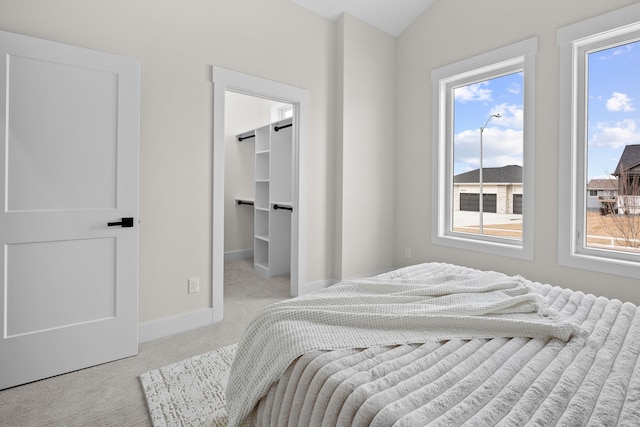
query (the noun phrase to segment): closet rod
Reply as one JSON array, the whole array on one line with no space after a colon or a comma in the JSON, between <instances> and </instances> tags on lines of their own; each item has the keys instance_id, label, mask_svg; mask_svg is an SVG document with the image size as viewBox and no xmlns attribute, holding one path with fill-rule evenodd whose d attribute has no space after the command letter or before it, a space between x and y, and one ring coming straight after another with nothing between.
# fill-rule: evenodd
<instances>
[{"instance_id":1,"label":"closet rod","mask_svg":"<svg viewBox=\"0 0 640 427\"><path fill-rule=\"evenodd\" d=\"M249 205L253 206L254 204L254 202L250 201L240 200L236 200L237 205Z\"/></svg>"},{"instance_id":2,"label":"closet rod","mask_svg":"<svg viewBox=\"0 0 640 427\"><path fill-rule=\"evenodd\" d=\"M292 126L293 124L291 123L286 125L280 126L274 126L274 131L278 132L279 130L287 128Z\"/></svg>"},{"instance_id":3,"label":"closet rod","mask_svg":"<svg viewBox=\"0 0 640 427\"><path fill-rule=\"evenodd\" d=\"M273 205L274 210L282 209L285 210L293 211L293 208L289 206L284 206L276 204Z\"/></svg>"},{"instance_id":4,"label":"closet rod","mask_svg":"<svg viewBox=\"0 0 640 427\"><path fill-rule=\"evenodd\" d=\"M253 135L243 136L238 136L237 139L240 143L241 142L247 139L254 138L255 136L255 134L251 134Z\"/></svg>"}]
</instances>

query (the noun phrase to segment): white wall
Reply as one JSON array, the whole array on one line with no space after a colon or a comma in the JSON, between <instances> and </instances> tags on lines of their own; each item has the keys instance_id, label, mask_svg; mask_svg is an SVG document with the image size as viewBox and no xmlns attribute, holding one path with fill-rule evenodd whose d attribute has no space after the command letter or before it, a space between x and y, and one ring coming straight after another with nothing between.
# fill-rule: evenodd
<instances>
[{"instance_id":1,"label":"white wall","mask_svg":"<svg viewBox=\"0 0 640 427\"><path fill-rule=\"evenodd\" d=\"M307 283L370 273L396 265L436 260L493 269L640 303L636 280L558 267L556 260L558 177L558 67L557 28L635 2L631 0L519 0L438 0L397 40L348 15L337 25L286 0L191 0L187 3L168 0L27 0L0 0L0 29L141 59L141 206L139 286L141 323L210 308L211 258L212 103L211 66L216 65L310 90L309 145L300 166L307 169L307 181L300 184L307 200L306 261ZM518 261L431 245L431 69L537 35L540 41L537 63L536 126L536 161L535 261ZM187 277L201 279L201 293L187 295ZM412 248L413 258L404 258L404 248Z\"/></svg>"},{"instance_id":2,"label":"white wall","mask_svg":"<svg viewBox=\"0 0 640 427\"><path fill-rule=\"evenodd\" d=\"M344 14L338 21L337 98L338 110L336 163L337 167L336 214L336 278L347 278L380 272L394 266L394 204L395 172L394 168L395 144L395 38L348 14Z\"/></svg>"},{"instance_id":3,"label":"white wall","mask_svg":"<svg viewBox=\"0 0 640 427\"><path fill-rule=\"evenodd\" d=\"M523 275L528 278L629 301L640 304L639 280L562 267L557 265L558 208L558 152L558 120L559 52L556 39L557 28L637 2L633 0L563 0L485 0L479 1L457 0L436 0L418 20L398 38L397 81L398 110L396 163L397 179L396 242L396 263L402 265L425 261L441 261ZM432 198L429 190L432 186L431 155L432 98L430 75L431 70L493 49L529 38L538 35L539 47L536 64L535 157L535 250L533 262L493 256L438 246L431 244ZM412 248L413 258L404 258L404 248Z\"/></svg>"},{"instance_id":4,"label":"white wall","mask_svg":"<svg viewBox=\"0 0 640 427\"><path fill-rule=\"evenodd\" d=\"M237 142L236 135L267 125L272 122L272 108L284 104L261 98L236 93L227 91L225 98L225 208L224 249L225 254L253 250L253 206L240 206L235 204L235 198L244 198L253 199L255 194L254 168L255 164L255 138L248 139L242 142Z\"/></svg>"},{"instance_id":5,"label":"white wall","mask_svg":"<svg viewBox=\"0 0 640 427\"><path fill-rule=\"evenodd\" d=\"M307 282L323 280L333 275L333 202L334 86L335 24L286 0L192 0L185 2L170 0L32 0L26 1L0 0L0 29L141 59L141 119L140 208L139 321L146 322L200 310L211 306L211 263L212 97L211 66L216 65L310 90L309 139L308 156L300 166L307 169L308 181L301 183L301 189L314 197L309 197L306 260ZM200 277L201 293L187 295L188 277Z\"/></svg>"}]
</instances>

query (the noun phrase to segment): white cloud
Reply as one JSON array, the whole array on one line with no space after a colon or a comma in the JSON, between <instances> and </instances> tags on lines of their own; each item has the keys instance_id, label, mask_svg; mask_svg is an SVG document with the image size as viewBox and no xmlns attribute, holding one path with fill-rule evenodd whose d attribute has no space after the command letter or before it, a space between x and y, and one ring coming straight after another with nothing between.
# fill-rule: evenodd
<instances>
[{"instance_id":1,"label":"white cloud","mask_svg":"<svg viewBox=\"0 0 640 427\"><path fill-rule=\"evenodd\" d=\"M486 81L481 83L473 84L457 88L454 91L455 100L460 102L481 101L487 101L491 100L492 90L481 87L487 85Z\"/></svg>"},{"instance_id":2,"label":"white cloud","mask_svg":"<svg viewBox=\"0 0 640 427\"><path fill-rule=\"evenodd\" d=\"M625 112L629 112L634 110L631 100L626 94L617 92L613 92L612 96L606 101L606 107L608 111L617 112L621 111Z\"/></svg>"},{"instance_id":3,"label":"white cloud","mask_svg":"<svg viewBox=\"0 0 640 427\"><path fill-rule=\"evenodd\" d=\"M633 44L631 43L629 43L621 46L613 52L613 55L616 56L621 54L626 53L632 50L633 48Z\"/></svg>"},{"instance_id":4,"label":"white cloud","mask_svg":"<svg viewBox=\"0 0 640 427\"><path fill-rule=\"evenodd\" d=\"M631 119L627 119L622 121L611 124L605 122L601 122L597 124L592 137L589 142L589 145L593 147L602 147L617 148L629 144L635 144L640 143L640 127L638 121Z\"/></svg>"},{"instance_id":5,"label":"white cloud","mask_svg":"<svg viewBox=\"0 0 640 427\"><path fill-rule=\"evenodd\" d=\"M522 90L522 88L520 84L516 83L512 83L507 89L511 94L520 94Z\"/></svg>"},{"instance_id":6,"label":"white cloud","mask_svg":"<svg viewBox=\"0 0 640 427\"><path fill-rule=\"evenodd\" d=\"M629 44L622 45L620 46L616 49L612 51L606 50L604 51L610 53L610 55L605 55L603 54L598 57L599 60L608 60L616 56L632 51L635 43L627 43Z\"/></svg>"},{"instance_id":7,"label":"white cloud","mask_svg":"<svg viewBox=\"0 0 640 427\"><path fill-rule=\"evenodd\" d=\"M504 128L519 129L523 129L523 115L524 113L522 105L503 104L497 105L491 109L491 114L500 113L502 117L493 119L490 124Z\"/></svg>"},{"instance_id":8,"label":"white cloud","mask_svg":"<svg viewBox=\"0 0 640 427\"><path fill-rule=\"evenodd\" d=\"M483 167L500 167L508 165L523 165L523 130L503 129L496 127L487 127L483 133ZM467 170L477 169L480 165L480 131L479 130L466 130L455 135L454 161L458 166L465 163L469 165Z\"/></svg>"}]
</instances>

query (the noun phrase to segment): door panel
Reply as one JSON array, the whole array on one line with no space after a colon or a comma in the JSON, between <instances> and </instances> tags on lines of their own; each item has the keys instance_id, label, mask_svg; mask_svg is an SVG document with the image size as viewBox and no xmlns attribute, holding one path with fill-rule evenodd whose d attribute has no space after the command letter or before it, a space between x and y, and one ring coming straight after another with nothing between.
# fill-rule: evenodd
<instances>
[{"instance_id":1,"label":"door panel","mask_svg":"<svg viewBox=\"0 0 640 427\"><path fill-rule=\"evenodd\" d=\"M466 211L479 212L480 209L479 205L479 201L480 197L479 193L460 193L460 211ZM483 212L488 213L497 213L497 194L489 194L485 193L483 196Z\"/></svg>"},{"instance_id":2,"label":"door panel","mask_svg":"<svg viewBox=\"0 0 640 427\"><path fill-rule=\"evenodd\" d=\"M0 201L0 370L0 389L137 354L137 257L139 94L139 61L122 57L0 31ZM117 221L123 217L136 217L133 228L108 227L106 223Z\"/></svg>"},{"instance_id":3,"label":"door panel","mask_svg":"<svg viewBox=\"0 0 640 427\"><path fill-rule=\"evenodd\" d=\"M50 329L73 326L82 323L102 320L116 317L115 306L116 287L114 271L116 242L114 238L74 240L13 244L7 245L6 252L7 294L6 298L7 306L7 338L25 334L39 333ZM68 258L72 258L74 262L73 268L69 268Z\"/></svg>"},{"instance_id":4,"label":"door panel","mask_svg":"<svg viewBox=\"0 0 640 427\"><path fill-rule=\"evenodd\" d=\"M483 211L487 213L496 213L497 211L497 195L495 194L483 194Z\"/></svg>"},{"instance_id":5,"label":"door panel","mask_svg":"<svg viewBox=\"0 0 640 427\"><path fill-rule=\"evenodd\" d=\"M105 208L115 208L117 121L118 75L112 72L106 72L30 58L10 55L8 59L8 113L7 122L10 133L7 138L8 152L8 210L86 209ZM76 162L66 162L66 159L82 159ZM67 167L59 168L65 162Z\"/></svg>"},{"instance_id":6,"label":"door panel","mask_svg":"<svg viewBox=\"0 0 640 427\"><path fill-rule=\"evenodd\" d=\"M516 214L522 214L523 199L523 195L521 194L514 194L513 197L513 213Z\"/></svg>"},{"instance_id":7,"label":"door panel","mask_svg":"<svg viewBox=\"0 0 640 427\"><path fill-rule=\"evenodd\" d=\"M460 193L460 211L466 211L479 212L479 193Z\"/></svg>"}]
</instances>

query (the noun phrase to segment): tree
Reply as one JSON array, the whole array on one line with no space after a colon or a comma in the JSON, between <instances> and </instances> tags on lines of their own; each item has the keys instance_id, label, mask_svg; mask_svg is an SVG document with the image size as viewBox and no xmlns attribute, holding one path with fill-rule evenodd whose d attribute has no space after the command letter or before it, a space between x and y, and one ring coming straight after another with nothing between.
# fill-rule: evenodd
<instances>
[{"instance_id":1,"label":"tree","mask_svg":"<svg viewBox=\"0 0 640 427\"><path fill-rule=\"evenodd\" d=\"M620 168L617 172L618 181L617 208L606 208L601 219L602 226L616 239L617 244L625 248L629 248L634 252L640 248L640 175L630 173L628 169ZM618 250L626 250L621 248Z\"/></svg>"}]
</instances>

